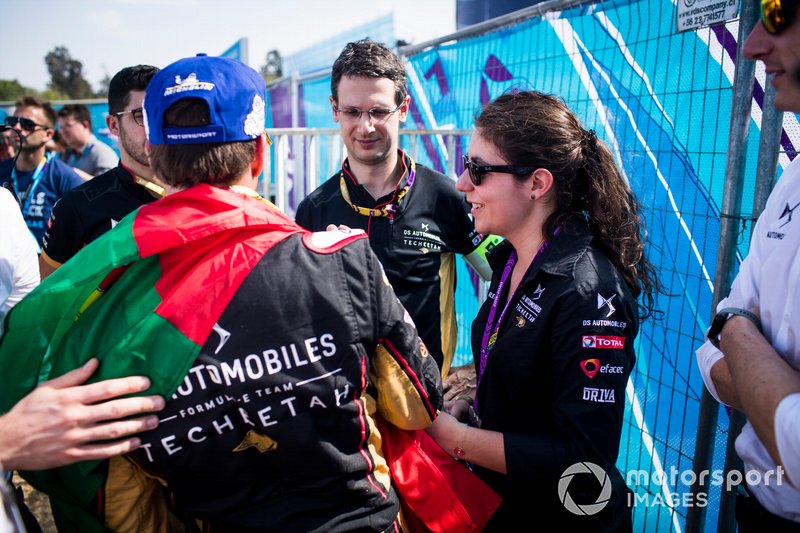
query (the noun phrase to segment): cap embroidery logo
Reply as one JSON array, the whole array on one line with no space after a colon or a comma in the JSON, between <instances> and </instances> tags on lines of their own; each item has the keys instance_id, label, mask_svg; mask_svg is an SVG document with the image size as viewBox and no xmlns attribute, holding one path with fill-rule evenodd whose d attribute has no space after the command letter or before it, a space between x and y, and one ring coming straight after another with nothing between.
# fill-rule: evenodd
<instances>
[{"instance_id":1,"label":"cap embroidery logo","mask_svg":"<svg viewBox=\"0 0 800 533\"><path fill-rule=\"evenodd\" d=\"M600 359L588 359L580 362L580 366L584 373L591 379L598 373L600 366Z\"/></svg>"},{"instance_id":2,"label":"cap embroidery logo","mask_svg":"<svg viewBox=\"0 0 800 533\"><path fill-rule=\"evenodd\" d=\"M252 108L251 112L246 117L244 125L244 133L254 138L262 134L265 129L265 102L260 96L256 94L253 99Z\"/></svg>"},{"instance_id":3,"label":"cap embroidery logo","mask_svg":"<svg viewBox=\"0 0 800 533\"><path fill-rule=\"evenodd\" d=\"M196 73L191 73L185 78L181 78L180 74L175 76L175 81L176 85L165 89L164 96L168 96L172 94L189 91L200 90L212 91L216 85L209 82L202 82L197 79Z\"/></svg>"}]
</instances>

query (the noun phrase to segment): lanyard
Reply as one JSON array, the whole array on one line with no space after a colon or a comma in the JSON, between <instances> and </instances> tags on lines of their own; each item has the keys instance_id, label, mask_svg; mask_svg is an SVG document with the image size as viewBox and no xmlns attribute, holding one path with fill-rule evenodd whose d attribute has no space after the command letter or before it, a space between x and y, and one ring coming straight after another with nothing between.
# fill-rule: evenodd
<instances>
[{"instance_id":1,"label":"lanyard","mask_svg":"<svg viewBox=\"0 0 800 533\"><path fill-rule=\"evenodd\" d=\"M162 198L166 196L166 189L162 186L150 180L136 174L129 168L120 161L119 166L131 175L134 183L144 188L157 197Z\"/></svg>"},{"instance_id":2,"label":"lanyard","mask_svg":"<svg viewBox=\"0 0 800 533\"><path fill-rule=\"evenodd\" d=\"M518 259L517 251L513 249L505 266L493 298L486 324L482 338L479 365L477 371L477 381L473 407L474 412L478 415L478 392L482 378L484 374L489 355L495 344L502 324L508 310L515 299L519 286L514 293L509 295L497 321L495 320L501 296L506 283L510 278ZM540 247L531 264L540 256L547 246L546 239Z\"/></svg>"},{"instance_id":3,"label":"lanyard","mask_svg":"<svg viewBox=\"0 0 800 533\"><path fill-rule=\"evenodd\" d=\"M395 188L395 193L390 201L383 205L372 208L367 208L354 204L350 197L345 178L345 174L347 171L347 160L343 165L340 175L340 190L343 197L346 202L355 212L363 216L372 217L384 217L393 218L401 201L410 189L414 182L415 176L415 161L410 157L402 153L404 167L406 156L409 162L408 169L409 174L405 184L398 192Z\"/></svg>"},{"instance_id":4,"label":"lanyard","mask_svg":"<svg viewBox=\"0 0 800 533\"><path fill-rule=\"evenodd\" d=\"M255 191L247 187L239 185L230 185L229 188L234 191L244 195L248 196L268 205L274 208L279 211L281 211L275 204L268 200L263 197Z\"/></svg>"},{"instance_id":5,"label":"lanyard","mask_svg":"<svg viewBox=\"0 0 800 533\"><path fill-rule=\"evenodd\" d=\"M14 191L19 201L22 205L23 214L27 215L30 199L33 195L39 183L50 160L54 155L51 153L46 156L44 156L35 170L32 176L31 181L26 189L23 193L20 192L16 168L12 168L12 178L14 187Z\"/></svg>"},{"instance_id":6,"label":"lanyard","mask_svg":"<svg viewBox=\"0 0 800 533\"><path fill-rule=\"evenodd\" d=\"M94 144L90 144L80 156L80 158L77 151L73 150L70 157L70 166L79 168L79 167L82 162L89 154L93 148Z\"/></svg>"}]
</instances>

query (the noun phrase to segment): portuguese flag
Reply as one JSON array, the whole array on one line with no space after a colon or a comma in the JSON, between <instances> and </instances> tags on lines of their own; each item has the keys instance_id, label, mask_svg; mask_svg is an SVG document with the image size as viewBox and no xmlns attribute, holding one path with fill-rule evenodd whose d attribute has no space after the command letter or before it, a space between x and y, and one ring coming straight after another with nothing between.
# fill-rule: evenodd
<instances>
[{"instance_id":1,"label":"portuguese flag","mask_svg":"<svg viewBox=\"0 0 800 533\"><path fill-rule=\"evenodd\" d=\"M93 357L101 360L92 381L135 375L149 375L153 386L144 394L157 394L169 398L185 376L219 317L249 272L273 245L303 230L270 203L232 190L200 184L145 206L123 219L115 228L86 247L42 283L7 315L5 333L0 342L0 412L5 412L43 381L77 368ZM105 477L104 462L84 462L50 471L25 473L24 477L49 496L60 527L84 531L102 530L102 526L84 509L97 499Z\"/></svg>"}]
</instances>

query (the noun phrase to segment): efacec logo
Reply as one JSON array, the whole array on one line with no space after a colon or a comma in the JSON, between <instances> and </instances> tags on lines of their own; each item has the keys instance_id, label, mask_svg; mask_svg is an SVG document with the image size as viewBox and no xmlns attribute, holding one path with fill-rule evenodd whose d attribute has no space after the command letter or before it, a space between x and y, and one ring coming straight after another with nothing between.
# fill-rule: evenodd
<instances>
[{"instance_id":1,"label":"efacec logo","mask_svg":"<svg viewBox=\"0 0 800 533\"><path fill-rule=\"evenodd\" d=\"M580 366L584 373L591 379L599 372L603 374L623 374L624 370L622 366L613 366L609 364L600 365L600 360L595 358L580 361Z\"/></svg>"}]
</instances>

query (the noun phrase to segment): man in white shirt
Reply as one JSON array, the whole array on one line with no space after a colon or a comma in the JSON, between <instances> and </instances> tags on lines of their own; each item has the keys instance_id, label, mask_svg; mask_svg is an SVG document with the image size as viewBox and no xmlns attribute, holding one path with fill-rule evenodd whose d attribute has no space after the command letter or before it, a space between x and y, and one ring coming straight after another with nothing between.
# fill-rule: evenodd
<instances>
[{"instance_id":1,"label":"man in white shirt","mask_svg":"<svg viewBox=\"0 0 800 533\"><path fill-rule=\"evenodd\" d=\"M736 514L739 531L800 531L800 353L800 225L800 158L796 158L784 171L754 229L750 250L732 286L729 296L720 302L706 342L697 352L698 364L704 381L711 394L720 401L746 414L748 421L736 441L736 452L744 462L747 491L737 497ZM772 82L776 89L775 106L784 111L800 112L800 86L794 76L800 61L800 0L772 0L761 3L762 19L749 36L743 50L747 57L763 61L767 72L775 74Z\"/></svg>"},{"instance_id":2,"label":"man in white shirt","mask_svg":"<svg viewBox=\"0 0 800 533\"><path fill-rule=\"evenodd\" d=\"M0 187L0 225L3 229L0 233L0 335L3 330L3 320L7 312L29 292L38 285L40 280L38 262L38 246L33 236L26 226L20 207L10 190Z\"/></svg>"}]
</instances>

